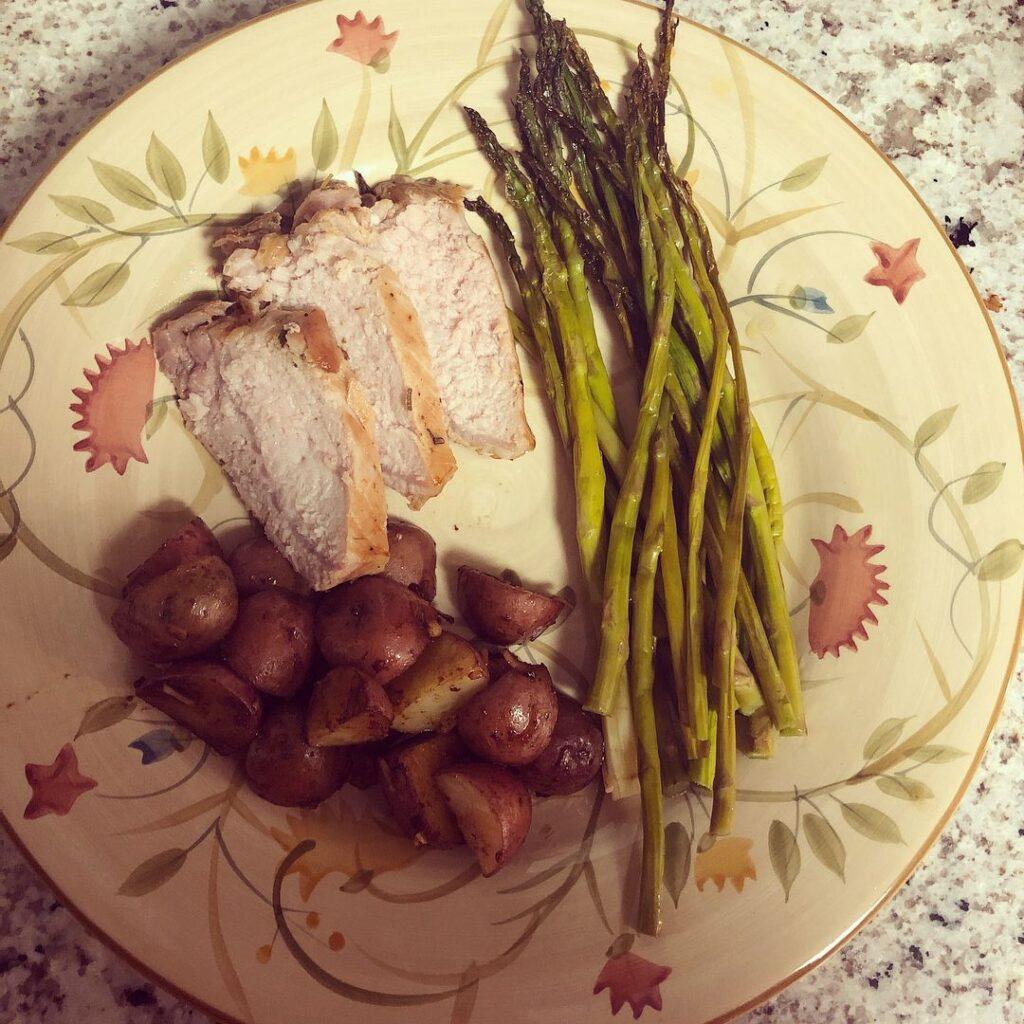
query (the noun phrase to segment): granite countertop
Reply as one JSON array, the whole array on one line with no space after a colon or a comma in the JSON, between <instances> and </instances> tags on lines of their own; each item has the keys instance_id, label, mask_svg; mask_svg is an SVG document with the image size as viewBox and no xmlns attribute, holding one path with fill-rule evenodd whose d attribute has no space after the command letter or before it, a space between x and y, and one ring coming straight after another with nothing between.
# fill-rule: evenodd
<instances>
[{"instance_id":1,"label":"granite countertop","mask_svg":"<svg viewBox=\"0 0 1024 1024\"><path fill-rule=\"evenodd\" d=\"M999 330L1019 393L1024 389L1024 257L1020 245L1024 196L1020 138L1024 137L1024 8L1019 0L892 0L883 8L834 0L687 0L686 13L754 47L834 102L888 154L935 211L970 269ZM978 1023L1020 1021L1024 954L1024 758L1024 689L1019 668L984 761L958 813L897 897L837 955L745 1019L779 1024L960 1021ZM1 0L0 5L0 223L63 147L138 80L208 34L285 4L271 0L89 0L51 6L33 0ZM6 836L0 833L0 1024L154 1022L203 1024L205 1016L155 988L88 934L25 865Z\"/></svg>"}]
</instances>

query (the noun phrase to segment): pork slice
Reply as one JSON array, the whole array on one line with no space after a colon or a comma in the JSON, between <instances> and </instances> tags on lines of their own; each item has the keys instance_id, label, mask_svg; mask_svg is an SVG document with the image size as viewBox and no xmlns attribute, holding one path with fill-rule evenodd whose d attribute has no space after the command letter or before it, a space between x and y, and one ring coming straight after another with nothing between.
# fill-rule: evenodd
<instances>
[{"instance_id":1,"label":"pork slice","mask_svg":"<svg viewBox=\"0 0 1024 1024\"><path fill-rule=\"evenodd\" d=\"M246 507L261 521L268 536L314 589L325 590L351 578L380 571L387 560L386 506L369 405L361 387L344 366L325 370L322 315L272 308L253 320L219 302L211 302L159 327L152 333L159 364L176 389L186 424L224 469Z\"/></svg>"},{"instance_id":2,"label":"pork slice","mask_svg":"<svg viewBox=\"0 0 1024 1024\"><path fill-rule=\"evenodd\" d=\"M237 248L224 265L228 289L256 303L303 309L321 309L353 373L361 383L373 409L377 444L385 483L401 493L415 509L440 491L455 469L436 384L418 316L393 271L379 260L374 233L368 223L369 210L329 207L315 211L309 221L296 227L288 239L286 257L270 266L257 249Z\"/></svg>"},{"instance_id":3,"label":"pork slice","mask_svg":"<svg viewBox=\"0 0 1024 1024\"><path fill-rule=\"evenodd\" d=\"M463 191L455 185L397 176L374 187L379 200L368 212L376 228L382 258L396 273L419 315L451 438L485 454L501 458L514 458L532 449L535 441L525 416L521 370L501 288L485 243L469 228L462 205Z\"/></svg>"},{"instance_id":4,"label":"pork slice","mask_svg":"<svg viewBox=\"0 0 1024 1024\"><path fill-rule=\"evenodd\" d=\"M226 258L236 249L241 247L256 248L264 237L281 231L282 219L280 212L272 211L257 216L242 224L226 228L213 243L214 249L218 251L222 258Z\"/></svg>"}]
</instances>

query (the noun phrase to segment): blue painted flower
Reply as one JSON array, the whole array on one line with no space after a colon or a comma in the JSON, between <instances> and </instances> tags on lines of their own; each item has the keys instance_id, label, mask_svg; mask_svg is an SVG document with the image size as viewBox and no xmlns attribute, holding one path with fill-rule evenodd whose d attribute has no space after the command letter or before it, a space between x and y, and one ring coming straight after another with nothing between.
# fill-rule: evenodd
<instances>
[{"instance_id":1,"label":"blue painted flower","mask_svg":"<svg viewBox=\"0 0 1024 1024\"><path fill-rule=\"evenodd\" d=\"M793 290L789 299L791 306L796 309L806 309L812 312L826 314L830 314L834 312L827 299L826 295L819 289L797 285Z\"/></svg>"},{"instance_id":2,"label":"blue painted flower","mask_svg":"<svg viewBox=\"0 0 1024 1024\"><path fill-rule=\"evenodd\" d=\"M129 744L129 747L140 751L142 765L148 765L159 762L174 753L183 751L189 743L187 738L166 728L158 728L145 733Z\"/></svg>"}]
</instances>

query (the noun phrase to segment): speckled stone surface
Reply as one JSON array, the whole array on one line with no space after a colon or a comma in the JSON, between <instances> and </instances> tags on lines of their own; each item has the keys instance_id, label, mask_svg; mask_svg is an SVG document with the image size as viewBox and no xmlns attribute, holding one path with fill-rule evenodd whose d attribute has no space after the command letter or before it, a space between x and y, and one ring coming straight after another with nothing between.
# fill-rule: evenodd
<instances>
[{"instance_id":1,"label":"speckled stone surface","mask_svg":"<svg viewBox=\"0 0 1024 1024\"><path fill-rule=\"evenodd\" d=\"M848 114L899 166L947 228L994 315L1019 391L1024 388L1024 175L1021 164L1024 129L1024 9L1020 0L894 0L884 5L817 0L688 0L686 13L755 48L802 79ZM1019 669L979 774L947 830L894 900L837 955L743 1020L784 1024L892 1024L955 1020L971 1024L1024 1022L1024 690ZM207 35L281 5L273 0L71 0L55 5L32 0L0 0L0 222L66 144L134 83ZM5 836L0 836L0 1024L178 1024L206 1022L207 1017L157 990L86 933L26 866Z\"/></svg>"}]
</instances>

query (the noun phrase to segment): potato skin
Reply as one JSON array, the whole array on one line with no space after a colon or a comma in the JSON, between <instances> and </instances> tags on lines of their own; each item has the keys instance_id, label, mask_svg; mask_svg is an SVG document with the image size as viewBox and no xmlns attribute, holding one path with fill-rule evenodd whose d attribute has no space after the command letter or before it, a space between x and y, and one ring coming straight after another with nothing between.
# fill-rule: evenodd
<instances>
[{"instance_id":1,"label":"potato skin","mask_svg":"<svg viewBox=\"0 0 1024 1024\"><path fill-rule=\"evenodd\" d=\"M416 736L390 750L379 759L380 782L397 823L417 844L443 848L461 845L465 839L434 780L438 772L467 758L468 752L455 733Z\"/></svg>"},{"instance_id":2,"label":"potato skin","mask_svg":"<svg viewBox=\"0 0 1024 1024\"><path fill-rule=\"evenodd\" d=\"M257 735L262 710L260 696L255 689L220 663L207 660L193 660L179 663L135 682L137 696L190 730L194 735L208 743L220 754L229 755L244 749Z\"/></svg>"},{"instance_id":3,"label":"potato skin","mask_svg":"<svg viewBox=\"0 0 1024 1024\"><path fill-rule=\"evenodd\" d=\"M126 595L173 568L204 557L213 556L223 559L224 555L220 544L202 519L196 516L177 533L168 539L128 575L122 594Z\"/></svg>"},{"instance_id":4,"label":"potato skin","mask_svg":"<svg viewBox=\"0 0 1024 1024\"><path fill-rule=\"evenodd\" d=\"M400 519L390 517L387 524L387 533L389 548L389 560L380 574L411 589L414 593L428 601L432 601L436 595L436 546L432 537L424 530Z\"/></svg>"},{"instance_id":5,"label":"potato skin","mask_svg":"<svg viewBox=\"0 0 1024 1024\"><path fill-rule=\"evenodd\" d=\"M237 593L233 577L226 563L218 556L205 556L177 566L133 588L122 601L112 619L113 628L123 643L139 656L158 662L193 657L210 649L222 640L233 626L238 610Z\"/></svg>"},{"instance_id":6,"label":"potato skin","mask_svg":"<svg viewBox=\"0 0 1024 1024\"><path fill-rule=\"evenodd\" d=\"M257 536L241 542L234 550L228 560L233 573L240 596L245 597L267 589L278 588L303 597L310 593L310 587L272 542L264 536Z\"/></svg>"},{"instance_id":7,"label":"potato skin","mask_svg":"<svg viewBox=\"0 0 1024 1024\"><path fill-rule=\"evenodd\" d=\"M530 590L464 564L458 571L458 602L467 622L478 636L490 642L503 645L511 645L535 639L556 620L566 606L566 602L560 598Z\"/></svg>"},{"instance_id":8,"label":"potato skin","mask_svg":"<svg viewBox=\"0 0 1024 1024\"><path fill-rule=\"evenodd\" d=\"M293 696L307 679L314 652L314 615L309 601L281 590L272 589L258 592L241 601L236 622L221 648L223 659L238 675L263 692L286 698Z\"/></svg>"},{"instance_id":9,"label":"potato skin","mask_svg":"<svg viewBox=\"0 0 1024 1024\"><path fill-rule=\"evenodd\" d=\"M484 877L490 877L507 864L526 840L532 823L532 803L529 792L521 780L507 768L482 762L472 762L441 770L436 777L436 783L446 799L466 842L473 849Z\"/></svg>"},{"instance_id":10,"label":"potato skin","mask_svg":"<svg viewBox=\"0 0 1024 1024\"><path fill-rule=\"evenodd\" d=\"M331 670L315 684L309 703L306 716L306 733L308 741L314 745L347 746L381 740L388 735L394 712L391 702L381 685L372 678L353 666L343 666Z\"/></svg>"},{"instance_id":11,"label":"potato skin","mask_svg":"<svg viewBox=\"0 0 1024 1024\"><path fill-rule=\"evenodd\" d=\"M602 732L594 717L585 711L578 702L558 693L558 713L553 732L548 743L534 760L520 769L520 778L538 795L567 795L585 788L600 772L604 756L604 742Z\"/></svg>"},{"instance_id":12,"label":"potato skin","mask_svg":"<svg viewBox=\"0 0 1024 1024\"><path fill-rule=\"evenodd\" d=\"M457 729L460 736L470 750L486 761L503 765L524 765L535 759L548 743L555 727L558 709L555 692L547 669L542 666L531 666L529 671L509 670L473 697L459 713Z\"/></svg>"},{"instance_id":13,"label":"potato skin","mask_svg":"<svg viewBox=\"0 0 1024 1024\"><path fill-rule=\"evenodd\" d=\"M304 709L295 702L284 702L276 705L266 711L258 734L249 746L245 756L244 768L250 786L256 794L269 802L284 806L314 806L331 795L345 783L348 771L348 757L344 748L316 747L306 743Z\"/></svg>"},{"instance_id":14,"label":"potato skin","mask_svg":"<svg viewBox=\"0 0 1024 1024\"><path fill-rule=\"evenodd\" d=\"M315 627L317 642L326 661L332 666L353 665L370 675L383 685L389 682L410 666L422 653L430 638L440 632L437 612L431 605L394 580L377 576L367 576L342 585L327 593L318 605Z\"/></svg>"}]
</instances>

